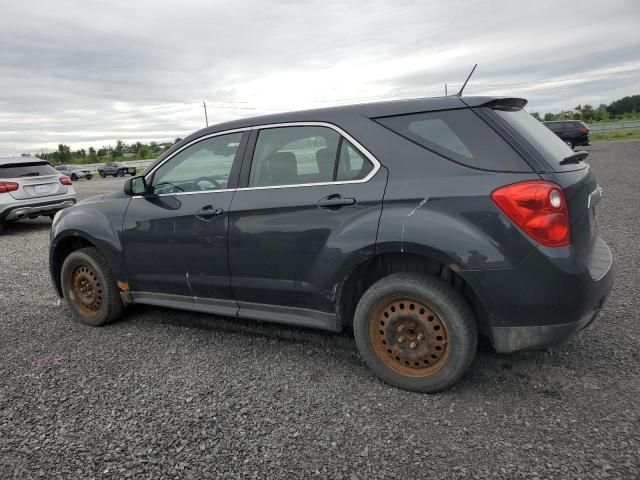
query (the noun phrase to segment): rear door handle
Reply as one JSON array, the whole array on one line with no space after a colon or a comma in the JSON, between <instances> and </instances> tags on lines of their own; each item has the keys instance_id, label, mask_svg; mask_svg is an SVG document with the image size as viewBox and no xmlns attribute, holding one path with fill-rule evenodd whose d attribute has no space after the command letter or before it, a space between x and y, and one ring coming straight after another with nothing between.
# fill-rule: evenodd
<instances>
[{"instance_id":1,"label":"rear door handle","mask_svg":"<svg viewBox=\"0 0 640 480\"><path fill-rule=\"evenodd\" d=\"M346 198L339 194L335 194L326 197L322 199L317 203L320 208L331 209L337 209L341 208L345 206L355 205L357 199L353 198Z\"/></svg>"},{"instance_id":2,"label":"rear door handle","mask_svg":"<svg viewBox=\"0 0 640 480\"><path fill-rule=\"evenodd\" d=\"M199 220L208 221L212 220L216 216L223 214L225 212L219 208L215 208L211 205L207 205L198 210L195 215Z\"/></svg>"}]
</instances>

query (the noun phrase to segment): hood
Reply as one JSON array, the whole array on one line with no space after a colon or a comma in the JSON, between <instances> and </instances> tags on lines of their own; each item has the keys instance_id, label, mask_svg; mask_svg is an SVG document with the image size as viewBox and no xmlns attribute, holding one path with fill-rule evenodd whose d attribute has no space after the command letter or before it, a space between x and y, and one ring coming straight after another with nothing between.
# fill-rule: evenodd
<instances>
[{"instance_id":1,"label":"hood","mask_svg":"<svg viewBox=\"0 0 640 480\"><path fill-rule=\"evenodd\" d=\"M97 203L103 200L106 195L102 194L84 199L76 203L76 205L84 205L92 203Z\"/></svg>"}]
</instances>

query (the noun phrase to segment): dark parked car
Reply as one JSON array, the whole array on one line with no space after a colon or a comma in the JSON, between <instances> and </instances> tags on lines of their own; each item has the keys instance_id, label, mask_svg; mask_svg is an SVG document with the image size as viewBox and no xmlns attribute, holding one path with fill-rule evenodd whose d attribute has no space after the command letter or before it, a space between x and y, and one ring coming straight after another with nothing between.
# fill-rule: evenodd
<instances>
[{"instance_id":1,"label":"dark parked car","mask_svg":"<svg viewBox=\"0 0 640 480\"><path fill-rule=\"evenodd\" d=\"M127 174L132 176L136 175L137 171L135 167L128 166L124 163L118 162L110 162L102 166L97 169L100 176L104 178L108 175L116 176L121 177Z\"/></svg>"},{"instance_id":2,"label":"dark parked car","mask_svg":"<svg viewBox=\"0 0 640 480\"><path fill-rule=\"evenodd\" d=\"M77 181L78 179L85 178L89 181L92 177L90 169L81 167L74 165L60 165L56 167L57 170L67 176L73 181Z\"/></svg>"},{"instance_id":3,"label":"dark parked car","mask_svg":"<svg viewBox=\"0 0 640 480\"><path fill-rule=\"evenodd\" d=\"M459 379L474 359L479 333L489 337L498 353L545 347L564 340L591 324L605 302L613 281L611 252L598 233L594 211L602 193L581 151L575 153L523 109L526 100L512 98L448 97L336 107L234 121L200 130L167 150L142 175L128 180L123 191L88 199L58 215L51 232L50 267L55 290L65 298L76 321L97 327L119 319L126 304L139 303L338 331L352 327L362 358L378 377L396 386L427 393L447 388Z\"/></svg>"},{"instance_id":4,"label":"dark parked car","mask_svg":"<svg viewBox=\"0 0 640 480\"><path fill-rule=\"evenodd\" d=\"M546 126L571 148L578 146L589 146L589 128L583 121L551 121L542 123Z\"/></svg>"}]
</instances>

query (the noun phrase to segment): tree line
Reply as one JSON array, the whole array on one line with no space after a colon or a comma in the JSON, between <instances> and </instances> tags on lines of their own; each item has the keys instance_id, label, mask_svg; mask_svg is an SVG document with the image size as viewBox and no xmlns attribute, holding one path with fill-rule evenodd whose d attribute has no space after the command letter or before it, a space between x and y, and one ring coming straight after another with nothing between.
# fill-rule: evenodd
<instances>
[{"instance_id":1,"label":"tree line","mask_svg":"<svg viewBox=\"0 0 640 480\"><path fill-rule=\"evenodd\" d=\"M595 108L591 104L577 105L574 110L568 110L557 113L547 113L541 114L533 111L532 115L541 121L572 120L581 120L590 123L601 123L640 119L640 95L633 95L624 97L608 104L601 104Z\"/></svg>"},{"instance_id":2,"label":"tree line","mask_svg":"<svg viewBox=\"0 0 640 480\"><path fill-rule=\"evenodd\" d=\"M57 150L50 152L43 150L37 156L48 161L54 165L65 164L83 164L104 163L112 161L153 159L170 147L182 139L177 137L174 142L166 142L160 143L152 141L148 144L137 142L128 144L119 139L115 146L108 145L98 149L91 147L86 149L71 150L70 145L59 144Z\"/></svg>"},{"instance_id":3,"label":"tree line","mask_svg":"<svg viewBox=\"0 0 640 480\"><path fill-rule=\"evenodd\" d=\"M177 137L174 142L157 143L152 141L148 144L138 142L127 144L119 139L115 146L104 146L96 150L94 147L72 151L68 145L59 144L57 150L52 152L41 151L37 156L55 164L64 164L68 163L83 164L101 163L126 159L131 160L151 159L155 158L174 144L182 139ZM545 113L533 112L532 115L540 121L569 120L580 120L590 123L598 123L640 119L640 95L633 95L624 97L608 104L601 104L596 108L589 104L579 105L572 110L568 110L557 113Z\"/></svg>"}]
</instances>

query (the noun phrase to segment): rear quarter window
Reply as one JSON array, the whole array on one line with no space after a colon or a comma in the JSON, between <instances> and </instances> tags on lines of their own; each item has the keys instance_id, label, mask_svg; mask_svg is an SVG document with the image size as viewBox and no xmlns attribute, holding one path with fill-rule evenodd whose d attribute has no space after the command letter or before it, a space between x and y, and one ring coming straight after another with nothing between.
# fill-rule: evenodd
<instances>
[{"instance_id":1,"label":"rear quarter window","mask_svg":"<svg viewBox=\"0 0 640 480\"><path fill-rule=\"evenodd\" d=\"M46 162L25 162L21 163L0 165L0 178L15 178L37 176L58 175L58 171Z\"/></svg>"},{"instance_id":2,"label":"rear quarter window","mask_svg":"<svg viewBox=\"0 0 640 480\"><path fill-rule=\"evenodd\" d=\"M378 118L374 120L409 140L431 151L457 163L477 169L495 171L522 172L530 172L531 168L509 144L477 115L469 109L460 109Z\"/></svg>"}]
</instances>

